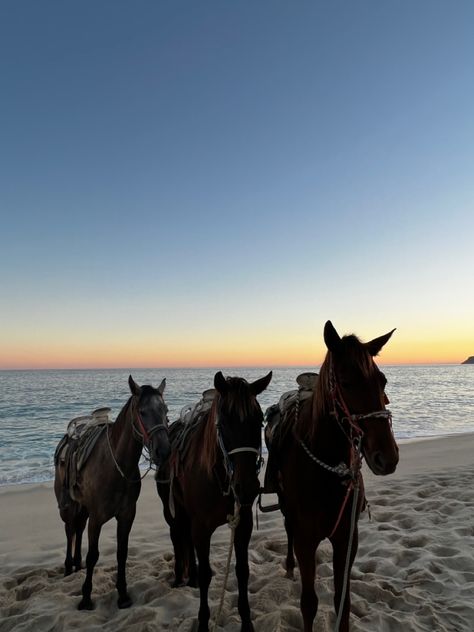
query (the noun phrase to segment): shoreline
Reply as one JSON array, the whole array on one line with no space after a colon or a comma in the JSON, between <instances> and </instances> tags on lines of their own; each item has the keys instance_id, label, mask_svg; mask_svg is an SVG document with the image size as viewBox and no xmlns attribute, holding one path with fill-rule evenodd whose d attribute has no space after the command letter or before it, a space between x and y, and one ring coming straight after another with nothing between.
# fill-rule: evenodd
<instances>
[{"instance_id":1,"label":"shoreline","mask_svg":"<svg viewBox=\"0 0 474 632\"><path fill-rule=\"evenodd\" d=\"M404 445L421 443L460 437L460 438L474 436L474 431L470 431L457 432L440 435L428 435L417 437L396 438L398 445ZM22 488L26 486L44 485L49 483L52 484L54 480L54 475L52 478L35 481L29 481L13 483L0 483L0 495L3 490ZM263 444L263 455L268 454L265 447Z\"/></svg>"},{"instance_id":2,"label":"shoreline","mask_svg":"<svg viewBox=\"0 0 474 632\"><path fill-rule=\"evenodd\" d=\"M351 632L427 632L471 632L474 627L474 527L472 521L474 506L474 432L400 443L400 461L396 473L386 477L373 476L365 464L363 470L372 519L363 513L359 523L359 549L352 572ZM97 607L94 611L77 613L77 608L84 571L63 578L65 547L64 529L57 510L52 481L0 487L0 510L2 517L0 536L0 632L67 630L142 632L165 630L171 632L193 632L200 598L196 588L172 589L173 569L173 552L168 530L152 477L148 476L144 481L131 534L127 570L129 586L134 605L128 610L117 610L115 589L116 555L114 519L104 526L99 544L100 558L94 574L93 598ZM281 513L259 514L260 529L254 529L249 548L250 581L249 595L255 629L261 632L301 632L302 625L299 607L300 584L298 571L294 582L286 579L283 564L286 548L286 540ZM327 540L318 548L316 588L320 602L315 628L320 632L333 632L335 622L332 577L332 548ZM211 545L211 564L215 572L209 591L211 614L215 613L219 600L229 543L229 529L224 525L215 532ZM232 566L226 591L220 632L240 632L240 622L237 611L237 584ZM264 504L273 502L272 496L267 496Z\"/></svg>"}]
</instances>

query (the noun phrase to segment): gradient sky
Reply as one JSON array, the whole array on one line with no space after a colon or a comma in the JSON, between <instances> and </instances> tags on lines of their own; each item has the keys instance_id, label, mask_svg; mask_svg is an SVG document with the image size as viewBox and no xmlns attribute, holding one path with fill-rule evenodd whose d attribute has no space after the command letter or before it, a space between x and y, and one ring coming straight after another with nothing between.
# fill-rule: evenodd
<instances>
[{"instance_id":1,"label":"gradient sky","mask_svg":"<svg viewBox=\"0 0 474 632\"><path fill-rule=\"evenodd\" d=\"M330 318L340 333L355 332L366 340L398 327L382 355L381 362L459 362L474 354L474 3L470 0L334 1L247 0L71 1L3 0L0 6L0 215L0 368L286 365L313 365L323 361L323 323Z\"/></svg>"}]
</instances>

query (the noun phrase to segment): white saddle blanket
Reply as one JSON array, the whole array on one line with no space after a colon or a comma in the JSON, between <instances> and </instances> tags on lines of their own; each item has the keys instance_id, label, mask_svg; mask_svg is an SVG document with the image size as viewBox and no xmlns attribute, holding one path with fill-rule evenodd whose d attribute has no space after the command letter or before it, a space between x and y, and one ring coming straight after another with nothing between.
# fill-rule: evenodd
<instances>
[{"instance_id":1,"label":"white saddle blanket","mask_svg":"<svg viewBox=\"0 0 474 632\"><path fill-rule=\"evenodd\" d=\"M67 427L67 433L71 439L78 439L86 430L92 426L99 425L111 422L109 415L112 409L105 407L94 410L91 414L74 418L69 423Z\"/></svg>"},{"instance_id":2,"label":"white saddle blanket","mask_svg":"<svg viewBox=\"0 0 474 632\"><path fill-rule=\"evenodd\" d=\"M196 404L184 406L181 410L179 420L187 425L197 417L210 410L216 393L216 389L208 389L203 392L201 399Z\"/></svg>"}]
</instances>

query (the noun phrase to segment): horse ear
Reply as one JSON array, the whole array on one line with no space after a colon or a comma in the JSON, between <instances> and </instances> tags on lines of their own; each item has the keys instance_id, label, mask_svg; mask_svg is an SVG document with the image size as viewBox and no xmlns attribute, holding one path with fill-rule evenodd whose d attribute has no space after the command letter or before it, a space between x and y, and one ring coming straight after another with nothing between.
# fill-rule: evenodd
<instances>
[{"instance_id":1,"label":"horse ear","mask_svg":"<svg viewBox=\"0 0 474 632\"><path fill-rule=\"evenodd\" d=\"M272 370L267 375L257 380L250 384L250 389L253 395L255 396L259 394L265 390L268 386L272 378Z\"/></svg>"},{"instance_id":2,"label":"horse ear","mask_svg":"<svg viewBox=\"0 0 474 632\"><path fill-rule=\"evenodd\" d=\"M227 383L225 378L221 371L220 371L215 374L214 381L214 386L218 392L222 395L224 395L227 391Z\"/></svg>"},{"instance_id":3,"label":"horse ear","mask_svg":"<svg viewBox=\"0 0 474 632\"><path fill-rule=\"evenodd\" d=\"M365 343L365 346L369 352L372 356L376 356L388 341L392 335L395 330L394 328L393 330L386 334L377 338L376 338L369 342Z\"/></svg>"},{"instance_id":4,"label":"horse ear","mask_svg":"<svg viewBox=\"0 0 474 632\"><path fill-rule=\"evenodd\" d=\"M337 351L339 347L341 342L341 338L332 324L331 321L328 320L325 325L324 330L324 340L327 347L329 351L333 352Z\"/></svg>"},{"instance_id":5,"label":"horse ear","mask_svg":"<svg viewBox=\"0 0 474 632\"><path fill-rule=\"evenodd\" d=\"M157 390L158 390L159 394L162 396L164 392L166 385L166 378L164 378L161 383Z\"/></svg>"},{"instance_id":6,"label":"horse ear","mask_svg":"<svg viewBox=\"0 0 474 632\"><path fill-rule=\"evenodd\" d=\"M131 393L136 396L139 396L141 392L141 388L138 384L137 385L130 374L129 377L128 381Z\"/></svg>"}]
</instances>

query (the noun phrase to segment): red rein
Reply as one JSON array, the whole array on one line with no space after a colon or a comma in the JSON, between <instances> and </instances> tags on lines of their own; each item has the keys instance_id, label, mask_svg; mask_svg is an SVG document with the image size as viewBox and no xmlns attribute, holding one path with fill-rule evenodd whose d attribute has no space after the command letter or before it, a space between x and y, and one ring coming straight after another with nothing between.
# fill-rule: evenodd
<instances>
[{"instance_id":1,"label":"red rein","mask_svg":"<svg viewBox=\"0 0 474 632\"><path fill-rule=\"evenodd\" d=\"M137 418L139 425L144 441L144 443L149 443L150 439L149 435L144 425L138 410L137 411Z\"/></svg>"}]
</instances>

